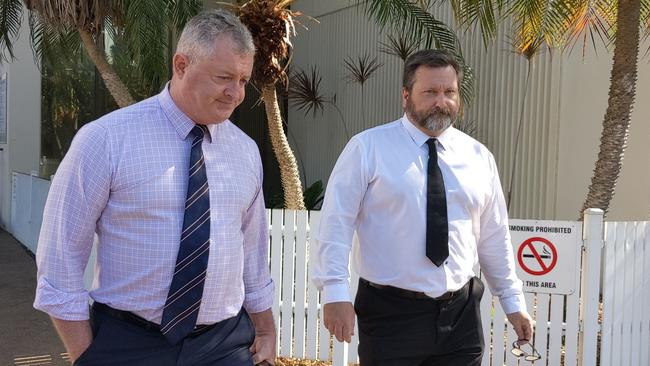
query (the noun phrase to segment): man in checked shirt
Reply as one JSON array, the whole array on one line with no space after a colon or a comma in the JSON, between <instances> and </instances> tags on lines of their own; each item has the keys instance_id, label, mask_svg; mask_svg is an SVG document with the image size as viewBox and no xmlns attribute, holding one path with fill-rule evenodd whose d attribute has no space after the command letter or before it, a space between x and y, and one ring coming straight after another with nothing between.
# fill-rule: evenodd
<instances>
[{"instance_id":1,"label":"man in checked shirt","mask_svg":"<svg viewBox=\"0 0 650 366\"><path fill-rule=\"evenodd\" d=\"M49 313L74 365L205 365L232 366L274 363L276 331L271 311L274 287L268 270L267 225L262 189L262 168L258 149L254 142L227 119L243 100L245 87L251 76L255 48L249 31L232 14L222 11L210 11L196 16L185 27L174 55L172 79L158 95L107 115L83 127L78 133L52 182L45 210L37 253L38 281L34 308ZM89 292L84 289L82 278L96 232L99 240L94 283ZM192 213L198 207L205 207L200 214Z\"/></svg>"}]
</instances>

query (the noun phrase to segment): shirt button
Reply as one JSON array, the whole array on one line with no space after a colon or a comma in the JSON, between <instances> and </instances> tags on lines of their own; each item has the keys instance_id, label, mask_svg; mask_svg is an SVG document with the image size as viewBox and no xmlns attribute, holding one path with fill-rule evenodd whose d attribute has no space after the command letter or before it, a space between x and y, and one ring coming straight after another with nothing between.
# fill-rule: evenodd
<instances>
[{"instance_id":1,"label":"shirt button","mask_svg":"<svg viewBox=\"0 0 650 366\"><path fill-rule=\"evenodd\" d=\"M448 261L445 261L445 264L448 265Z\"/></svg>"}]
</instances>

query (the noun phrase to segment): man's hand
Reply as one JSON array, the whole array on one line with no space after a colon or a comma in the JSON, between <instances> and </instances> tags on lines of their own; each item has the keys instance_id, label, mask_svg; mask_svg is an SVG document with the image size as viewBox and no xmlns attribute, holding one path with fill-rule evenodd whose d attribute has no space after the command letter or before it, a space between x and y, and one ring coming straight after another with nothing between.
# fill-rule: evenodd
<instances>
[{"instance_id":1,"label":"man's hand","mask_svg":"<svg viewBox=\"0 0 650 366\"><path fill-rule=\"evenodd\" d=\"M324 305L324 325L336 339L340 342L346 341L350 344L352 335L354 335L355 313L352 303L348 302L334 302L332 303L328 303Z\"/></svg>"},{"instance_id":2,"label":"man's hand","mask_svg":"<svg viewBox=\"0 0 650 366\"><path fill-rule=\"evenodd\" d=\"M249 314L254 325L255 329L255 339L250 349L253 359L253 363L256 365L274 365L276 356L276 330L272 312L273 310L269 309L262 312Z\"/></svg>"},{"instance_id":3,"label":"man's hand","mask_svg":"<svg viewBox=\"0 0 650 366\"><path fill-rule=\"evenodd\" d=\"M89 346L93 339L91 328L88 320L82 321L67 321L51 317L53 323L69 355L71 363L74 363Z\"/></svg>"},{"instance_id":4,"label":"man's hand","mask_svg":"<svg viewBox=\"0 0 650 366\"><path fill-rule=\"evenodd\" d=\"M507 318L512 325L518 337L517 343L520 345L527 343L532 342L533 332L533 321L530 316L527 312L514 312L516 313L507 314Z\"/></svg>"}]
</instances>

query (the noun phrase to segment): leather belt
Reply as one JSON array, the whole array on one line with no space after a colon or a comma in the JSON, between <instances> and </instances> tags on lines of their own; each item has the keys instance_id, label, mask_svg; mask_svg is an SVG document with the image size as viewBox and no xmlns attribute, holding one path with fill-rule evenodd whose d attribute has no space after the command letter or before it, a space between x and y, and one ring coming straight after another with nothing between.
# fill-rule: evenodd
<instances>
[{"instance_id":1,"label":"leather belt","mask_svg":"<svg viewBox=\"0 0 650 366\"><path fill-rule=\"evenodd\" d=\"M371 282L361 278L359 280L361 284L374 288L383 292L391 294L397 296L410 299L422 299L438 301L443 301L450 300L457 296L462 291L464 287L456 291L451 291L447 292L440 296L434 298L427 295L423 292L418 292L409 290L387 285L383 285Z\"/></svg>"},{"instance_id":2,"label":"leather belt","mask_svg":"<svg viewBox=\"0 0 650 366\"><path fill-rule=\"evenodd\" d=\"M92 309L110 316L114 318L131 324L144 329L157 332L160 332L160 325L149 321L133 313L113 308L105 304L97 302L93 302ZM217 323L207 325L197 325L190 335L191 336L197 336L204 333L214 327Z\"/></svg>"}]
</instances>

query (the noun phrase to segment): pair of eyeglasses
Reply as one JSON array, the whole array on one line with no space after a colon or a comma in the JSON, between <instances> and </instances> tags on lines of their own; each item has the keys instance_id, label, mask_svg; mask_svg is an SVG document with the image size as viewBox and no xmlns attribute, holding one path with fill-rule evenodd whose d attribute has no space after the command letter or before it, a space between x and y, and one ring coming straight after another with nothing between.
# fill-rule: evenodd
<instances>
[{"instance_id":1,"label":"pair of eyeglasses","mask_svg":"<svg viewBox=\"0 0 650 366\"><path fill-rule=\"evenodd\" d=\"M533 346L531 343L526 343L522 345L517 344L521 341L516 341L512 343L512 348L511 352L514 356L519 358L523 357L524 360L533 362L541 359L541 356L537 350ZM530 347L530 351L521 348L527 345L529 349Z\"/></svg>"}]
</instances>

